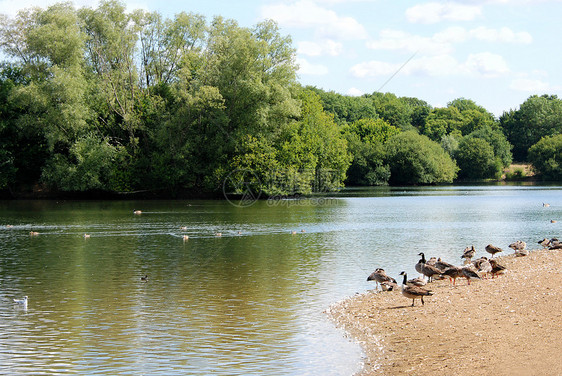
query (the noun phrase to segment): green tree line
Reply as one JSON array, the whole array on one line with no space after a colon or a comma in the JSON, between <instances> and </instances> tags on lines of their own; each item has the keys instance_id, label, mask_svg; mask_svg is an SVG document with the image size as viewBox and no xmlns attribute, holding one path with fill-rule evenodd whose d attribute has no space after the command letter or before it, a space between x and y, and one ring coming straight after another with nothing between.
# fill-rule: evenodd
<instances>
[{"instance_id":1,"label":"green tree line","mask_svg":"<svg viewBox=\"0 0 562 376\"><path fill-rule=\"evenodd\" d=\"M197 14L182 12L167 20L158 13L139 10L130 12L118 1L102 1L97 8L75 8L71 3L59 3L44 9L31 7L12 18L0 16L0 48L5 59L0 66L0 189L18 192L41 186L53 191L88 191L129 192L141 190L160 190L172 195L179 192L206 193L220 192L227 176L249 170L265 194L273 195L336 190L344 185L417 184L449 183L457 179L495 179L513 159L532 161L537 171L550 180L560 178L560 143L555 137L561 133L562 102L555 96L531 96L519 109L508 112L498 119L469 99L456 99L443 108L434 108L422 100L383 93L352 97L298 84L296 54L290 37L282 35L274 21L264 21L251 28L241 27L236 21L217 17L209 21Z\"/></svg>"}]
</instances>

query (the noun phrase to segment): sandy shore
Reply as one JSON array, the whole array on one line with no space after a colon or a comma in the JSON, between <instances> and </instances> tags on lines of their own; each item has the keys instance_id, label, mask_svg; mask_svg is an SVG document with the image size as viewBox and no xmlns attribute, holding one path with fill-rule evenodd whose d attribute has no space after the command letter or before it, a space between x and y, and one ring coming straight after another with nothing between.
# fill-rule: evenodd
<instances>
[{"instance_id":1,"label":"sandy shore","mask_svg":"<svg viewBox=\"0 0 562 376\"><path fill-rule=\"evenodd\" d=\"M509 269L507 273L494 279L472 281L470 287L464 278L458 279L456 287L451 286L448 280L437 281L425 286L434 292L434 296L426 297L424 306L416 299L416 307L411 307L412 301L404 297L400 292L369 292L349 298L330 307L327 311L333 320L361 344L366 355L363 369L359 375L492 375L562 375L562 251L536 250L526 257L505 256L496 258Z\"/></svg>"}]
</instances>

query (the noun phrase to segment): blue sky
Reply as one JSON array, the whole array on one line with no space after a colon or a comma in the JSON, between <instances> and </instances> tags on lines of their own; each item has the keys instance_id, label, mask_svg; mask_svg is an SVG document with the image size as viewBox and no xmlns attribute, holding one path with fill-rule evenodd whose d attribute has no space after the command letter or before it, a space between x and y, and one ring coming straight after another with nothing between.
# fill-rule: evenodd
<instances>
[{"instance_id":1,"label":"blue sky","mask_svg":"<svg viewBox=\"0 0 562 376\"><path fill-rule=\"evenodd\" d=\"M299 76L300 83L354 96L377 91L390 92L400 96L417 97L436 107L446 106L449 101L461 97L473 100L498 116L510 109L515 109L531 95L554 94L562 96L562 50L559 45L562 34L562 0L469 0L447 1L380 0L260 0L218 1L130 0L125 2L129 10L140 8L158 12L167 17L184 11L202 14L210 20L217 15L236 20L242 26L250 27L267 18L277 21L283 34L291 35L300 67ZM45 7L57 1L43 0L0 0L0 11L12 17L18 9L34 6ZM78 7L97 7L97 1L78 0L73 3Z\"/></svg>"}]
</instances>

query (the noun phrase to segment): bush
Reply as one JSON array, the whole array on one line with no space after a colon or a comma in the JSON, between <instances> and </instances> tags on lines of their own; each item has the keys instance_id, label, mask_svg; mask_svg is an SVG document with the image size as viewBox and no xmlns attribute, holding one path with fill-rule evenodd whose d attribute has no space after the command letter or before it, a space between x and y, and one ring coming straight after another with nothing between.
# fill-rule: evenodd
<instances>
[{"instance_id":1,"label":"bush","mask_svg":"<svg viewBox=\"0 0 562 376\"><path fill-rule=\"evenodd\" d=\"M459 174L459 178L476 179L482 179L499 178L502 168L502 164L498 157L496 159L492 146L484 139L472 137L464 137L459 144L459 148L456 153L456 160L457 164L460 169Z\"/></svg>"},{"instance_id":2,"label":"bush","mask_svg":"<svg viewBox=\"0 0 562 376\"><path fill-rule=\"evenodd\" d=\"M532 164L535 171L543 180L556 181L562 180L562 135L544 137L529 149L528 155L529 161Z\"/></svg>"}]
</instances>

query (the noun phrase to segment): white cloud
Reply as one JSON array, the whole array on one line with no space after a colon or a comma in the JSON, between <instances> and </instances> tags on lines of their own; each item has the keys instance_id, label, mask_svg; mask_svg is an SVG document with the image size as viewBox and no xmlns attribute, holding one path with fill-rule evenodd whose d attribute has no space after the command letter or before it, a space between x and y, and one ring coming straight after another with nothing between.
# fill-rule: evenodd
<instances>
[{"instance_id":1,"label":"white cloud","mask_svg":"<svg viewBox=\"0 0 562 376\"><path fill-rule=\"evenodd\" d=\"M366 93L365 92L361 90L354 87L353 87L349 89L348 88L347 95L352 96L356 96L354 97L361 96Z\"/></svg>"},{"instance_id":2,"label":"white cloud","mask_svg":"<svg viewBox=\"0 0 562 376\"><path fill-rule=\"evenodd\" d=\"M474 19L481 15L481 6L466 5L448 2L444 3L431 2L429 3L414 6L406 10L406 17L409 22L416 23L430 24L445 21L469 21Z\"/></svg>"},{"instance_id":3,"label":"white cloud","mask_svg":"<svg viewBox=\"0 0 562 376\"><path fill-rule=\"evenodd\" d=\"M391 63L379 61L371 61L357 64L350 69L351 75L356 78L374 78L382 76L390 76L398 72L403 75L417 75L435 77L466 76L495 77L509 73L510 71L506 62L500 55L489 53L470 54L465 62L460 62L452 56L447 54L428 56L413 59L407 63Z\"/></svg>"},{"instance_id":4,"label":"white cloud","mask_svg":"<svg viewBox=\"0 0 562 376\"><path fill-rule=\"evenodd\" d=\"M483 26L477 28L470 31L470 34L474 37L479 40L491 42L517 43L530 44L533 40L532 36L526 32L515 32L510 29L511 28L503 27L499 29L488 28Z\"/></svg>"},{"instance_id":5,"label":"white cloud","mask_svg":"<svg viewBox=\"0 0 562 376\"><path fill-rule=\"evenodd\" d=\"M305 59L301 58L297 58L296 61L299 67L298 74L307 75L325 75L329 73L329 69L325 65L317 64L313 64Z\"/></svg>"},{"instance_id":6,"label":"white cloud","mask_svg":"<svg viewBox=\"0 0 562 376\"><path fill-rule=\"evenodd\" d=\"M298 28L310 28L314 29L317 37L339 40L354 39L365 39L368 35L366 29L358 21L351 17L341 16L334 11L322 7L310 0L300 0L289 4L281 3L263 6L261 10L261 17L274 20L282 26Z\"/></svg>"},{"instance_id":7,"label":"white cloud","mask_svg":"<svg viewBox=\"0 0 562 376\"><path fill-rule=\"evenodd\" d=\"M318 42L304 41L298 43L297 52L298 54L310 56L336 56L340 55L343 49L343 45L341 43L330 40L323 40Z\"/></svg>"},{"instance_id":8,"label":"white cloud","mask_svg":"<svg viewBox=\"0 0 562 376\"><path fill-rule=\"evenodd\" d=\"M542 93L549 92L558 91L562 90L562 87L558 85L552 85L540 79L520 77L513 80L512 81L509 87L513 90L534 93Z\"/></svg>"},{"instance_id":9,"label":"white cloud","mask_svg":"<svg viewBox=\"0 0 562 376\"><path fill-rule=\"evenodd\" d=\"M410 52L421 51L425 53L434 55L437 54L447 53L451 51L451 47L450 43L434 38L428 37L424 37L397 30L391 30L387 29L380 32L378 40L374 40L366 42L366 46L371 49L394 50L405 50Z\"/></svg>"},{"instance_id":10,"label":"white cloud","mask_svg":"<svg viewBox=\"0 0 562 376\"><path fill-rule=\"evenodd\" d=\"M487 52L483 52L485 53L470 54L464 65L468 72L486 77L497 77L509 73L510 70L505 60L502 56Z\"/></svg>"}]
</instances>

